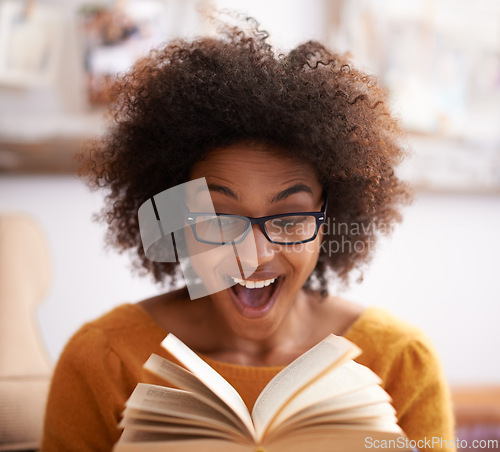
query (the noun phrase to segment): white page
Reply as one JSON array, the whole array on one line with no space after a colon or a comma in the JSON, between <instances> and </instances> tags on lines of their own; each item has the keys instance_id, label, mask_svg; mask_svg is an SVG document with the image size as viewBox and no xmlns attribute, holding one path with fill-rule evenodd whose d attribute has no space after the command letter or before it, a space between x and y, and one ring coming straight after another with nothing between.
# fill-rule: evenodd
<instances>
[{"instance_id":1,"label":"white page","mask_svg":"<svg viewBox=\"0 0 500 452\"><path fill-rule=\"evenodd\" d=\"M218 395L220 399L226 403L231 409L242 421L250 433L254 436L255 431L251 417L242 398L238 393L224 378L174 335L171 332L162 342L162 346L168 351L184 365L194 374L212 391Z\"/></svg>"},{"instance_id":2,"label":"white page","mask_svg":"<svg viewBox=\"0 0 500 452\"><path fill-rule=\"evenodd\" d=\"M346 413L350 410L356 410L361 407L384 404L387 407L381 409L385 412L396 412L390 403L390 396L378 385L376 386L366 387L357 392L348 393L333 399L326 399L322 402L297 412L294 415L272 429L272 434L281 435L281 432L288 432L301 426L309 422L314 422L317 417L318 421L321 419L330 416L334 418L335 413Z\"/></svg>"},{"instance_id":3,"label":"white page","mask_svg":"<svg viewBox=\"0 0 500 452\"><path fill-rule=\"evenodd\" d=\"M166 425L191 426L203 427L226 432L231 432L234 438L235 435L243 436L242 432L235 428L232 424L230 426L224 418L205 418L199 417L195 419L189 419L189 418L163 414L156 412L141 410L127 406L123 413L122 420L119 425L121 429L138 420L142 420L146 421L159 422Z\"/></svg>"},{"instance_id":4,"label":"white page","mask_svg":"<svg viewBox=\"0 0 500 452\"><path fill-rule=\"evenodd\" d=\"M326 428L322 427L308 429L306 432L298 431L287 436L281 439L276 442L272 441L263 445L266 452L362 452L366 452L370 450L365 441L365 437L371 437L372 440L385 441L397 441L400 437L403 441L398 445L403 446L405 437L400 431L361 431L354 429L341 428L337 429ZM384 451L403 452L411 450L401 447L390 449L383 449Z\"/></svg>"},{"instance_id":5,"label":"white page","mask_svg":"<svg viewBox=\"0 0 500 452\"><path fill-rule=\"evenodd\" d=\"M318 416L311 416L307 418L303 418L295 423L288 424L286 429L288 433L295 430L308 428L309 426L322 425L329 425L335 423L340 425L345 424L372 422L374 420L397 423L397 419L395 415L395 410L389 403L383 402L379 402L368 405L359 406L333 412L325 412ZM281 429L276 431L276 435L281 434Z\"/></svg>"},{"instance_id":6,"label":"white page","mask_svg":"<svg viewBox=\"0 0 500 452\"><path fill-rule=\"evenodd\" d=\"M236 435L233 433L203 426L199 426L172 424L167 424L157 421L133 418L127 418L118 426L121 428L125 428L128 430L137 430L147 432L153 432L177 434L189 435L195 439L201 437L216 438L220 438L233 441L240 440L244 440L240 434Z\"/></svg>"},{"instance_id":7,"label":"white page","mask_svg":"<svg viewBox=\"0 0 500 452\"><path fill-rule=\"evenodd\" d=\"M174 385L182 389L189 391L198 395L211 406L224 414L230 422L242 429L244 429L242 422L219 396L207 387L196 375L180 366L156 354L152 354L143 367Z\"/></svg>"},{"instance_id":8,"label":"white page","mask_svg":"<svg viewBox=\"0 0 500 452\"><path fill-rule=\"evenodd\" d=\"M133 408L129 406L125 408L122 414L122 418L148 420L162 422L169 424L187 425L196 426L205 425L225 431L235 431L225 422L220 422L214 419L206 420L206 423L203 419L199 419L194 420L171 415L162 414L154 412Z\"/></svg>"},{"instance_id":9,"label":"white page","mask_svg":"<svg viewBox=\"0 0 500 452\"><path fill-rule=\"evenodd\" d=\"M284 406L288 402L302 390L335 365L338 365L360 354L360 349L352 343L343 337L331 334L299 357L277 374L266 386L257 399L252 414L258 440L261 440L267 427Z\"/></svg>"},{"instance_id":10,"label":"white page","mask_svg":"<svg viewBox=\"0 0 500 452\"><path fill-rule=\"evenodd\" d=\"M144 368L150 371L178 387L201 395L211 399L216 399L220 401L220 398L203 383L196 375L180 366L158 355L153 353L149 358L144 365Z\"/></svg>"},{"instance_id":11,"label":"white page","mask_svg":"<svg viewBox=\"0 0 500 452\"><path fill-rule=\"evenodd\" d=\"M192 394L187 391L149 384L139 383L134 390L132 394L125 404L128 407L134 408L139 410L191 419L200 419L206 422L207 420L214 419L219 422L228 421L224 416L213 408L209 406Z\"/></svg>"},{"instance_id":12,"label":"white page","mask_svg":"<svg viewBox=\"0 0 500 452\"><path fill-rule=\"evenodd\" d=\"M192 452L196 451L211 452L255 452L255 446L240 444L230 441L219 439L208 438L204 439L194 439L188 436L154 432L149 432L134 430L125 430L118 442L113 448L113 452Z\"/></svg>"},{"instance_id":13,"label":"white page","mask_svg":"<svg viewBox=\"0 0 500 452\"><path fill-rule=\"evenodd\" d=\"M372 371L368 368L353 361L349 361L337 367L333 368L315 381L313 385L308 386L289 402L273 421L268 430L276 428L288 418L309 406L322 403L328 400L359 390L368 386L377 385L381 382L380 378Z\"/></svg>"}]
</instances>

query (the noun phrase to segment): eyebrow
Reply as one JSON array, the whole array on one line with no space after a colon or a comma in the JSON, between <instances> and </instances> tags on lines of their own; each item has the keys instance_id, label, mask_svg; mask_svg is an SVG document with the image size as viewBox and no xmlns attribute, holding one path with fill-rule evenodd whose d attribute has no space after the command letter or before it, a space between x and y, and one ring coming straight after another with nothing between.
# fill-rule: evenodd
<instances>
[{"instance_id":1,"label":"eyebrow","mask_svg":"<svg viewBox=\"0 0 500 452\"><path fill-rule=\"evenodd\" d=\"M274 203L285 199L294 194L302 192L306 192L311 194L313 193L311 188L310 187L306 185L301 183L298 183L278 193L272 197L271 202L272 203Z\"/></svg>"},{"instance_id":2,"label":"eyebrow","mask_svg":"<svg viewBox=\"0 0 500 452\"><path fill-rule=\"evenodd\" d=\"M238 197L234 191L228 187L222 185L216 184L210 183L212 184L207 184L207 186L210 192L217 192L223 194L236 200L238 200Z\"/></svg>"},{"instance_id":3,"label":"eyebrow","mask_svg":"<svg viewBox=\"0 0 500 452\"><path fill-rule=\"evenodd\" d=\"M289 197L294 194L302 192L313 193L310 187L302 183L298 183L276 194L271 198L271 203L275 203L283 200ZM239 200L238 196L233 190L228 187L222 185L216 184L207 184L209 191L217 192L234 199Z\"/></svg>"}]
</instances>

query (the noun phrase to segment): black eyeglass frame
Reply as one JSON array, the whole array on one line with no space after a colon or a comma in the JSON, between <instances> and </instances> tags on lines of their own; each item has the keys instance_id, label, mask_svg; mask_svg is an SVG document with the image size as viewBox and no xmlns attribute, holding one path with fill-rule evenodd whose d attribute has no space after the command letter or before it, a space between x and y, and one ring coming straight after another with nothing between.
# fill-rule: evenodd
<instances>
[{"instance_id":1,"label":"black eyeglass frame","mask_svg":"<svg viewBox=\"0 0 500 452\"><path fill-rule=\"evenodd\" d=\"M307 243L316 239L320 227L326 220L326 215L328 199L328 195L325 193L325 200L319 212L295 212L259 217L249 217L240 215L209 212L191 212L186 205L186 221L191 227L195 238L198 242L213 245L237 244L242 242L247 236L253 225L258 224L262 232L269 242L280 245L294 245ZM208 215L222 216L241 219L250 221L250 227L247 228L239 239L235 241L221 242L216 242L204 240L199 237L196 231L196 219L201 216L206 216ZM314 234L311 238L305 240L292 242L277 242L271 239L267 233L265 226L266 222L272 219L297 216L307 216L315 216L316 222L316 226Z\"/></svg>"}]
</instances>

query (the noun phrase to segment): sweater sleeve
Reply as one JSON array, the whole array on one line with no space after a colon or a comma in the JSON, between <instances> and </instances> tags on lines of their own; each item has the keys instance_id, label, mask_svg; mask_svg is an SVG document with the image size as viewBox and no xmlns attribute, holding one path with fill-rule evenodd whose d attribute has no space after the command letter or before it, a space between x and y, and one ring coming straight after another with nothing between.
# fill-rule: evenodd
<instances>
[{"instance_id":1,"label":"sweater sleeve","mask_svg":"<svg viewBox=\"0 0 500 452\"><path fill-rule=\"evenodd\" d=\"M42 445L42 452L83 451L91 452L110 451L121 434L116 425L119 421L124 402L128 396L131 376L124 367L123 363L109 345L105 336L98 328L84 327L69 341L60 357L53 376L47 404Z\"/></svg>"},{"instance_id":2,"label":"sweater sleeve","mask_svg":"<svg viewBox=\"0 0 500 452\"><path fill-rule=\"evenodd\" d=\"M392 397L397 413L399 424L405 432L410 440L416 441L413 445L420 451L425 450L455 452L455 446L453 440L453 418L450 398L445 378L436 354L431 345L424 340L414 339L403 347L388 369L384 381L385 388Z\"/></svg>"}]
</instances>

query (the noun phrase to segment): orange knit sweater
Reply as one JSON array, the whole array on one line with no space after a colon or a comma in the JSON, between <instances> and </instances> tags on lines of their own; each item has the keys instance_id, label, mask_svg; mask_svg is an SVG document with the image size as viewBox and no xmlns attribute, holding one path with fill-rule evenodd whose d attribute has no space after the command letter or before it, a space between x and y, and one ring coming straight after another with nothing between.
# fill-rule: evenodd
<instances>
[{"instance_id":1,"label":"orange knit sweater","mask_svg":"<svg viewBox=\"0 0 500 452\"><path fill-rule=\"evenodd\" d=\"M166 333L139 305L127 304L119 307L95 321L84 325L67 344L56 367L47 404L42 452L83 451L110 451L121 434L117 426L126 400L139 381L166 385L141 367L152 352L174 360L160 345ZM453 433L453 419L446 382L432 346L419 330L397 319L381 309L370 306L344 335L364 351L356 361L370 368L382 378L383 386L393 399L399 423L410 439L431 442L433 437L451 441ZM225 363L201 356L234 386L250 409L263 388L282 367L266 367L244 366ZM455 450L436 448L432 450Z\"/></svg>"}]
</instances>

